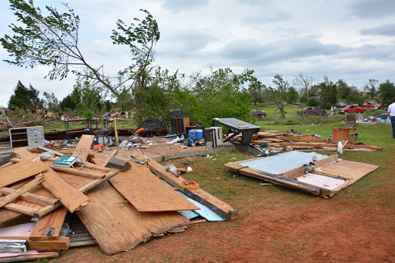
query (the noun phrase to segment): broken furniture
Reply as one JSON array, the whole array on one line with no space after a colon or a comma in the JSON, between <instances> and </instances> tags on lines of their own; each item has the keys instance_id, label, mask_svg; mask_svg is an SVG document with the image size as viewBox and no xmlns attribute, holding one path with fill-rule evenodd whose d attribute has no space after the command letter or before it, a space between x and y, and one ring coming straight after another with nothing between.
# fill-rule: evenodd
<instances>
[{"instance_id":1,"label":"broken furniture","mask_svg":"<svg viewBox=\"0 0 395 263\"><path fill-rule=\"evenodd\" d=\"M345 127L352 127L350 128L354 127L355 123L356 125L356 114L354 113L350 113L346 115Z\"/></svg>"},{"instance_id":2,"label":"broken furniture","mask_svg":"<svg viewBox=\"0 0 395 263\"><path fill-rule=\"evenodd\" d=\"M28 147L44 146L45 142L44 137L44 131L43 126L36 126L32 127L14 128L9 129L11 148Z\"/></svg>"},{"instance_id":3,"label":"broken furniture","mask_svg":"<svg viewBox=\"0 0 395 263\"><path fill-rule=\"evenodd\" d=\"M332 130L332 141L336 142L341 141L345 141L349 140L349 143L355 143L355 132L356 128L350 127L333 127ZM350 131L353 131L352 137L350 137ZM353 140L350 140L351 139Z\"/></svg>"},{"instance_id":4,"label":"broken furniture","mask_svg":"<svg viewBox=\"0 0 395 263\"><path fill-rule=\"evenodd\" d=\"M190 114L184 112L179 109L172 109L174 110L169 110L169 114L167 116L169 125L168 126L168 132L171 134L183 134L187 133L186 128L186 127L191 126L190 118ZM187 116L189 117L184 117Z\"/></svg>"},{"instance_id":5,"label":"broken furniture","mask_svg":"<svg viewBox=\"0 0 395 263\"><path fill-rule=\"evenodd\" d=\"M309 153L293 151L273 156L228 163L224 165L226 169L239 174L260 179L275 184L310 193L315 195L331 197L341 190L347 187L373 171L380 167L375 165L349 161L338 159L338 155L328 156L323 155L313 152Z\"/></svg>"},{"instance_id":6,"label":"broken furniture","mask_svg":"<svg viewBox=\"0 0 395 263\"><path fill-rule=\"evenodd\" d=\"M81 134L94 134L94 127L97 131L98 129L98 120L96 119L81 119L77 120L66 120L64 121L65 125L65 129L67 136L68 139L70 139L70 135L76 134L80 135ZM71 131L69 127L71 123L85 123L85 129L81 130L77 130Z\"/></svg>"},{"instance_id":7,"label":"broken furniture","mask_svg":"<svg viewBox=\"0 0 395 263\"><path fill-rule=\"evenodd\" d=\"M227 128L227 132L226 136L227 138L224 142L229 141L240 146L249 151L256 156L259 156L264 153L259 149L255 147L250 144L252 139L253 134L260 132L261 127L239 120L235 118L214 118L212 121L212 127L216 126L221 125ZM241 135L240 141L233 140L237 135ZM231 137L229 135L232 133Z\"/></svg>"}]
</instances>

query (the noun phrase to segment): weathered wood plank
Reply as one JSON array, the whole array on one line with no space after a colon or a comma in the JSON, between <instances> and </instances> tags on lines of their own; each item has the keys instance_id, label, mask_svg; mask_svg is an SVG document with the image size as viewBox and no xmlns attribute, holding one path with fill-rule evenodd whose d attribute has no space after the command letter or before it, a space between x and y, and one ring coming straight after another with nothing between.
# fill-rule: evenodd
<instances>
[{"instance_id":1,"label":"weathered wood plank","mask_svg":"<svg viewBox=\"0 0 395 263\"><path fill-rule=\"evenodd\" d=\"M31 188L44 181L44 179L43 175L37 175L36 178L25 185L9 194L0 200L0 208L11 202L23 194L31 189Z\"/></svg>"},{"instance_id":2,"label":"weathered wood plank","mask_svg":"<svg viewBox=\"0 0 395 263\"><path fill-rule=\"evenodd\" d=\"M99 166L104 167L106 166L109 161L112 157L116 156L116 155L118 152L118 150L112 150L105 159L100 159L99 163L98 164Z\"/></svg>"},{"instance_id":3,"label":"weathered wood plank","mask_svg":"<svg viewBox=\"0 0 395 263\"><path fill-rule=\"evenodd\" d=\"M188 219L176 212L141 213L131 206L121 206L117 205L126 201L108 182L104 182L88 193L89 198L92 200L92 205L80 209L77 214L89 231L105 254L114 254L123 251L127 251L138 245L140 242L144 242L148 240L152 234L160 234L179 226L185 225L189 223Z\"/></svg>"},{"instance_id":4,"label":"weathered wood plank","mask_svg":"<svg viewBox=\"0 0 395 263\"><path fill-rule=\"evenodd\" d=\"M0 188L4 187L19 181L30 177L38 174L47 170L49 168L39 160L32 162L33 158L29 159L16 164L1 168L0 173L1 174L0 179ZM16 153L19 149L15 151Z\"/></svg>"},{"instance_id":5,"label":"weathered wood plank","mask_svg":"<svg viewBox=\"0 0 395 263\"><path fill-rule=\"evenodd\" d=\"M59 238L59 235L61 230L67 213L67 209L63 207L62 207L57 210L47 215L39 220L36 224L30 236L30 240L55 240ZM54 228L54 232L51 236L47 236L47 232L50 228Z\"/></svg>"},{"instance_id":6,"label":"weathered wood plank","mask_svg":"<svg viewBox=\"0 0 395 263\"><path fill-rule=\"evenodd\" d=\"M61 203L72 213L79 210L81 208L90 204L91 202L89 198L77 189L71 185L59 175L51 169L49 169L44 173L45 181L41 184L56 197L59 198Z\"/></svg>"},{"instance_id":7,"label":"weathered wood plank","mask_svg":"<svg viewBox=\"0 0 395 263\"><path fill-rule=\"evenodd\" d=\"M35 216L35 212L40 209L36 208L33 208L21 205L14 203L10 203L5 206L6 209L16 212L22 213L33 217Z\"/></svg>"},{"instance_id":8,"label":"weathered wood plank","mask_svg":"<svg viewBox=\"0 0 395 263\"><path fill-rule=\"evenodd\" d=\"M60 202L72 213L80 208L90 204L89 198L70 184L54 171L46 165L40 160L36 160L35 162L40 162L48 168L43 174L45 179L46 180L42 182L42 186L50 192L56 197L59 198ZM18 154L22 154L23 158L31 158L36 156L23 148L14 151Z\"/></svg>"},{"instance_id":9,"label":"weathered wood plank","mask_svg":"<svg viewBox=\"0 0 395 263\"><path fill-rule=\"evenodd\" d=\"M54 170L56 171L60 171L73 174L96 179L101 179L105 177L105 173L103 172L96 171L90 170L81 170L74 168L70 168L54 166L55 165L50 164L49 167Z\"/></svg>"},{"instance_id":10,"label":"weathered wood plank","mask_svg":"<svg viewBox=\"0 0 395 263\"><path fill-rule=\"evenodd\" d=\"M40 195L28 192L29 193L24 193L20 196L19 197L20 200L22 200L33 203L45 206L48 205L54 205L58 203L59 203L59 199L50 198L45 196ZM0 193L6 194L10 194L16 191L15 189L3 187L4 188L0 188Z\"/></svg>"},{"instance_id":11,"label":"weathered wood plank","mask_svg":"<svg viewBox=\"0 0 395 263\"><path fill-rule=\"evenodd\" d=\"M157 212L174 211L195 210L199 210L201 209L186 199L186 198L179 194L164 183L157 177L144 165L135 163L130 169L124 172L121 172L116 176L109 180L115 189L126 199L140 212Z\"/></svg>"},{"instance_id":12,"label":"weathered wood plank","mask_svg":"<svg viewBox=\"0 0 395 263\"><path fill-rule=\"evenodd\" d=\"M228 204L217 198L208 193L201 188L197 189L187 189L181 186L180 184L184 179L176 176L170 172L166 171L166 168L162 165L151 159L148 162L150 170L158 176L158 177L163 179L181 191L186 195L196 201L208 207L217 214L223 217L229 218L236 217L239 211Z\"/></svg>"},{"instance_id":13,"label":"weathered wood plank","mask_svg":"<svg viewBox=\"0 0 395 263\"><path fill-rule=\"evenodd\" d=\"M83 161L86 161L92 144L95 137L94 135L82 135L80 140L77 145L74 151L73 150L73 155L77 155L81 157Z\"/></svg>"}]
</instances>

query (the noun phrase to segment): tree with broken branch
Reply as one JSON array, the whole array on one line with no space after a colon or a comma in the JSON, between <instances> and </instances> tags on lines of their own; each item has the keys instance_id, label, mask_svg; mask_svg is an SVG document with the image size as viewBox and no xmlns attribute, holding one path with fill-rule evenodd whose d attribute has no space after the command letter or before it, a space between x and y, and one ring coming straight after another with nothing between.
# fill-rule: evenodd
<instances>
[{"instance_id":1,"label":"tree with broken branch","mask_svg":"<svg viewBox=\"0 0 395 263\"><path fill-rule=\"evenodd\" d=\"M278 74L274 76L273 83L277 86L275 87L270 86L268 88L272 97L280 112L283 119L285 119L285 113L284 108L285 104L284 99L284 93L287 92L289 86L288 82L283 79L281 75Z\"/></svg>"},{"instance_id":2,"label":"tree with broken branch","mask_svg":"<svg viewBox=\"0 0 395 263\"><path fill-rule=\"evenodd\" d=\"M136 85L143 86L147 69L154 59L154 53L153 48L159 39L160 35L157 22L147 10L140 10L147 16L142 20L137 18L133 20L140 23L127 26L121 19L117 23L117 30L113 30L112 37L113 44L128 45L131 51L134 64L118 72L118 76L110 77L104 74L104 65L95 66L87 61L79 47L79 29L80 19L68 5L64 4L67 9L66 13L61 13L55 8L46 5L46 10L49 14L45 16L39 7L35 7L32 0L27 1L19 0L10 0L10 8L15 14L20 25L11 24L10 27L15 34L11 36L7 35L0 39L3 48L7 50L12 59L3 61L21 67L31 68L41 65L52 66L47 76L52 80L59 78L61 80L67 76L73 66L84 66L82 71L72 71L78 76L77 81L88 83L91 87L100 86L107 88L116 99L122 99L122 94L129 90ZM135 81L130 85L126 85L130 81Z\"/></svg>"}]
</instances>

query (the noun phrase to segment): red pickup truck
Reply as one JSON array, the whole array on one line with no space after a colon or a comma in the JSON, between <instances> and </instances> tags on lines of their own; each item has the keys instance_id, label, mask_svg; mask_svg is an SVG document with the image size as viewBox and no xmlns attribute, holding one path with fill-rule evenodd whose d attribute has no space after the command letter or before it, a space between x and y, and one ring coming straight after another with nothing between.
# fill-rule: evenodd
<instances>
[{"instance_id":1,"label":"red pickup truck","mask_svg":"<svg viewBox=\"0 0 395 263\"><path fill-rule=\"evenodd\" d=\"M351 104L353 105L348 105L344 108L339 109L339 113L341 114L350 113L362 113L366 111L370 111L370 108L367 107L363 108L358 106L358 104Z\"/></svg>"},{"instance_id":2,"label":"red pickup truck","mask_svg":"<svg viewBox=\"0 0 395 263\"><path fill-rule=\"evenodd\" d=\"M363 104L366 108L370 108L377 107L380 105L376 102L368 102L364 104Z\"/></svg>"}]
</instances>

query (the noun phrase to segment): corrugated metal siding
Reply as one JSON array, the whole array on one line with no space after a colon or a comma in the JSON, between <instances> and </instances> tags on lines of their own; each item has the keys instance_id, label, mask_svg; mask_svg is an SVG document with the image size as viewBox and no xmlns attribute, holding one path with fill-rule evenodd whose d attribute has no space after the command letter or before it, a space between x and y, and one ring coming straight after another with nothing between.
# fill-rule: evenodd
<instances>
[{"instance_id":1,"label":"corrugated metal siding","mask_svg":"<svg viewBox=\"0 0 395 263\"><path fill-rule=\"evenodd\" d=\"M252 160L244 162L238 163L241 165L246 166L269 173L279 175L277 174L283 173L304 165L312 161L314 156L317 156L317 160L326 159L328 156L323 155L313 152L309 153L303 152L293 151L277 155L259 159Z\"/></svg>"}]
</instances>

